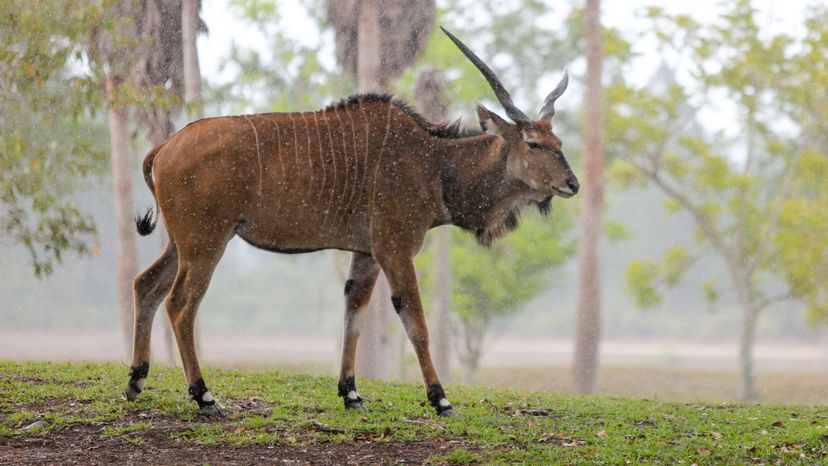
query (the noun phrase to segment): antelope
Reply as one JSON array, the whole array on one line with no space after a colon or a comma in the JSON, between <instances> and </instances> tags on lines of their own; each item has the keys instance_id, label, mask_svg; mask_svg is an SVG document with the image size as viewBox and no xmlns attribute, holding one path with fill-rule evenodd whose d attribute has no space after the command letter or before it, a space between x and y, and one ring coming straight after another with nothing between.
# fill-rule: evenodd
<instances>
[{"instance_id":1,"label":"antelope","mask_svg":"<svg viewBox=\"0 0 828 466\"><path fill-rule=\"evenodd\" d=\"M554 105L569 84L566 69L558 85L546 98L536 121L518 109L494 72L453 34L442 30L483 74L512 123L479 104L476 111L482 130L462 130L457 122L439 125L427 121L401 102L384 95L357 95L315 112L258 114L209 118L193 122L148 153L143 162L144 179L155 200L155 208L136 218L137 231L142 237L151 233L162 215L170 238L161 256L134 280L135 323L133 356L125 397L133 401L144 387L148 372L152 321L157 308L165 297L191 396L203 415L221 414L205 383L197 359L193 332L197 309L228 242L236 235L256 247L280 253L302 253L335 248L353 253L345 287L344 337L338 391L347 409L365 409L355 383L354 359L365 309L380 270L384 272L391 289L391 300L416 353L425 384L427 400L440 416L457 416L440 383L429 353L429 339L413 262L429 229L450 223L473 233L481 244L488 245L517 227L518 210L533 203L545 214L553 197L570 198L579 191L579 183L562 152L562 142L551 130Z\"/></svg>"}]
</instances>

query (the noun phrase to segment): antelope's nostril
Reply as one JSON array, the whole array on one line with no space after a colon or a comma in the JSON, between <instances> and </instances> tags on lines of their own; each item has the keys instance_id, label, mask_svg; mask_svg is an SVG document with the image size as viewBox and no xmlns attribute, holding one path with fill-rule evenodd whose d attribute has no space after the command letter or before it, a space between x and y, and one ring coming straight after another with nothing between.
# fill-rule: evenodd
<instances>
[{"instance_id":1,"label":"antelope's nostril","mask_svg":"<svg viewBox=\"0 0 828 466\"><path fill-rule=\"evenodd\" d=\"M567 179L566 183L573 193L574 194L575 194L579 191L580 185L577 179L573 177L574 178Z\"/></svg>"}]
</instances>

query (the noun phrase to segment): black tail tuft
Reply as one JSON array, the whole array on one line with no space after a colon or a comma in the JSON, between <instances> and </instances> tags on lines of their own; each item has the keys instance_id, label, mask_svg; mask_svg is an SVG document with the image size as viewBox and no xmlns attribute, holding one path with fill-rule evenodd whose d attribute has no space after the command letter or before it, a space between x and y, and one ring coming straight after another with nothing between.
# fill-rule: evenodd
<instances>
[{"instance_id":1,"label":"black tail tuft","mask_svg":"<svg viewBox=\"0 0 828 466\"><path fill-rule=\"evenodd\" d=\"M142 236L146 236L152 233L155 227L155 223L152 221L153 213L153 209L149 207L144 215L137 214L135 219L136 227L138 234Z\"/></svg>"}]
</instances>

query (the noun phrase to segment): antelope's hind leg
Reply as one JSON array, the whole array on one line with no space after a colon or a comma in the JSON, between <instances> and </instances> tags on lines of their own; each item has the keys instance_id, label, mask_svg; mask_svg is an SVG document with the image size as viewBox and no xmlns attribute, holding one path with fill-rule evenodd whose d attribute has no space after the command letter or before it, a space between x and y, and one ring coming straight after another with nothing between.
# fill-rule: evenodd
<instances>
[{"instance_id":1,"label":"antelope's hind leg","mask_svg":"<svg viewBox=\"0 0 828 466\"><path fill-rule=\"evenodd\" d=\"M192 241L185 247L179 244L179 253L178 270L170 293L167 299L167 309L174 331L191 397L199 405L199 414L210 415L221 415L214 398L207 388L198 363L194 338L194 325L198 307L207 290L212 275L232 234L222 237L203 235L198 242Z\"/></svg>"},{"instance_id":2,"label":"antelope's hind leg","mask_svg":"<svg viewBox=\"0 0 828 466\"><path fill-rule=\"evenodd\" d=\"M129 373L130 378L125 391L126 400L134 401L143 388L149 371L150 345L153 320L159 305L170 290L176 275L178 254L174 242L170 239L163 254L149 267L134 279L134 304L133 355L131 367Z\"/></svg>"},{"instance_id":3,"label":"antelope's hind leg","mask_svg":"<svg viewBox=\"0 0 828 466\"><path fill-rule=\"evenodd\" d=\"M344 320L344 331L341 370L338 385L338 395L343 398L346 409L353 409L364 410L363 402L357 391L355 381L355 356L357 343L364 316L363 311L368 303L379 272L379 267L370 256L359 253L353 253L349 276L345 284L346 306Z\"/></svg>"}]
</instances>

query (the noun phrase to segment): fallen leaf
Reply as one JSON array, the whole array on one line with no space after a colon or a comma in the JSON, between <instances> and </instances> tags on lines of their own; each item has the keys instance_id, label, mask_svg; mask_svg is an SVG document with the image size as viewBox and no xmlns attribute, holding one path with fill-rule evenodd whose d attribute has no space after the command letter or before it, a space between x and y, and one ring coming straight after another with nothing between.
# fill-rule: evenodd
<instances>
[{"instance_id":1,"label":"fallen leaf","mask_svg":"<svg viewBox=\"0 0 828 466\"><path fill-rule=\"evenodd\" d=\"M600 438L607 438L608 436L607 432L605 431L599 431L601 432L597 432L595 435Z\"/></svg>"},{"instance_id":2,"label":"fallen leaf","mask_svg":"<svg viewBox=\"0 0 828 466\"><path fill-rule=\"evenodd\" d=\"M700 448L696 451L703 457L707 457L711 455L711 451L707 449L701 448Z\"/></svg>"},{"instance_id":3,"label":"fallen leaf","mask_svg":"<svg viewBox=\"0 0 828 466\"><path fill-rule=\"evenodd\" d=\"M716 440L721 440L723 436L721 433L713 431L710 432L712 438Z\"/></svg>"}]
</instances>

